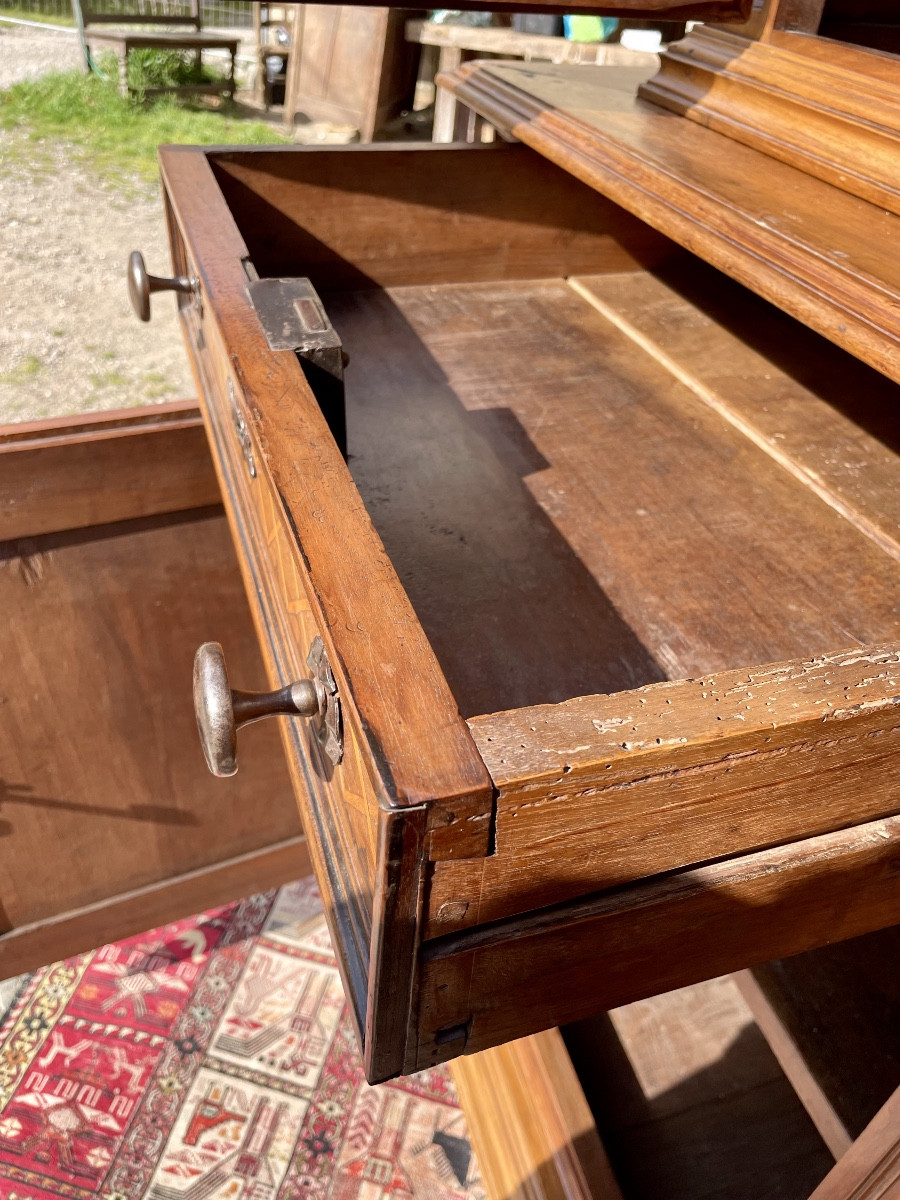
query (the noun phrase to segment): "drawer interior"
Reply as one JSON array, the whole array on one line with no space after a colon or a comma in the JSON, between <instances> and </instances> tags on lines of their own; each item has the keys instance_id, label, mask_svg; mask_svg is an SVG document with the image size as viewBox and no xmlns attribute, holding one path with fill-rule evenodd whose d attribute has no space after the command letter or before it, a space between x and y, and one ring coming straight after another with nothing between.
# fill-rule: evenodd
<instances>
[{"instance_id":1,"label":"drawer interior","mask_svg":"<svg viewBox=\"0 0 900 1200\"><path fill-rule=\"evenodd\" d=\"M775 660L801 658L896 637L900 504L895 385L614 208L592 192L520 148L471 154L466 172L441 168L442 155L384 153L384 170L352 170L352 157L287 155L213 159L214 170L256 267L264 275L309 275L350 357L345 373L350 471L461 708L467 717Z\"/></svg>"}]
</instances>

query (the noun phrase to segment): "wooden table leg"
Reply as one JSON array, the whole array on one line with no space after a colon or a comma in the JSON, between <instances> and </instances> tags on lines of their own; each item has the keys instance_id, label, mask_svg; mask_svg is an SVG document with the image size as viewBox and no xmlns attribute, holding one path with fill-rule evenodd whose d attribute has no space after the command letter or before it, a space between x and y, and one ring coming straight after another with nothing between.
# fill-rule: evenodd
<instances>
[{"instance_id":1,"label":"wooden table leg","mask_svg":"<svg viewBox=\"0 0 900 1200\"><path fill-rule=\"evenodd\" d=\"M433 132L432 141L436 143L449 143L453 141L456 119L457 102L453 94L442 88L437 88L435 98ZM462 63L462 50L454 46L442 46L440 50L438 71L443 72L452 72Z\"/></svg>"}]
</instances>

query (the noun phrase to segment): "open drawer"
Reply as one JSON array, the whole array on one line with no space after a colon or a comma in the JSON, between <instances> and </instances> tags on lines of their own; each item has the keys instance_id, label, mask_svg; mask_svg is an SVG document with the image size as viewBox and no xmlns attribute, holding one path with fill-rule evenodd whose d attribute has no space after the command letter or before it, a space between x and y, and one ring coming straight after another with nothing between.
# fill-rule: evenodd
<instances>
[{"instance_id":1,"label":"open drawer","mask_svg":"<svg viewBox=\"0 0 900 1200\"><path fill-rule=\"evenodd\" d=\"M610 202L524 148L374 148L319 151L164 148L161 159L181 313L233 536L273 687L319 677L319 716L279 723L371 1080L415 1069L658 992L900 920L898 859L900 640L896 386L719 275ZM261 299L276 278L302 303L282 322ZM211 604L207 637L219 637Z\"/></svg>"},{"instance_id":2,"label":"open drawer","mask_svg":"<svg viewBox=\"0 0 900 1200\"><path fill-rule=\"evenodd\" d=\"M251 731L244 748L253 770L224 784L209 777L198 749L189 695L192 654L207 627L211 602L246 681L264 687L265 677L198 409L193 404L173 403L0 427L0 821L0 980L303 876L308 857L275 731L263 724Z\"/></svg>"}]
</instances>

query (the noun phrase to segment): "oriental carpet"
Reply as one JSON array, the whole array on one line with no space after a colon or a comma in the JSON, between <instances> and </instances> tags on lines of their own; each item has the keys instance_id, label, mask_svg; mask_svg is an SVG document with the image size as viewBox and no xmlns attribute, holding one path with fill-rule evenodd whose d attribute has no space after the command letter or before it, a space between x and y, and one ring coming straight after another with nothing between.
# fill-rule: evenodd
<instances>
[{"instance_id":1,"label":"oriental carpet","mask_svg":"<svg viewBox=\"0 0 900 1200\"><path fill-rule=\"evenodd\" d=\"M484 1192L448 1070L440 1068L377 1087L367 1086L315 885L304 880L85 954L0 986L0 1200L389 1200L484 1200Z\"/></svg>"}]
</instances>

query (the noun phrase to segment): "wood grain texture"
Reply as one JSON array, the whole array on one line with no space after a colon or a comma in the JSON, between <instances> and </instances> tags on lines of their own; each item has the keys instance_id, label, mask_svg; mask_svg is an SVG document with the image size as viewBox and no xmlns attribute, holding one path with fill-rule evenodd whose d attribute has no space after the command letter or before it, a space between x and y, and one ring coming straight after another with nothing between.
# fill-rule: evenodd
<instances>
[{"instance_id":1,"label":"wood grain texture","mask_svg":"<svg viewBox=\"0 0 900 1200\"><path fill-rule=\"evenodd\" d=\"M377 144L373 146L315 150L258 148L212 154L210 164L256 268L263 275L307 275L323 295L346 289L539 277L581 271L629 270L637 262L656 263L674 251L672 243L590 189L520 146L452 147Z\"/></svg>"},{"instance_id":2,"label":"wood grain texture","mask_svg":"<svg viewBox=\"0 0 900 1200\"><path fill-rule=\"evenodd\" d=\"M219 504L221 500L199 413L193 401L155 406L140 413L130 410L0 427L0 541L14 539Z\"/></svg>"},{"instance_id":3,"label":"wood grain texture","mask_svg":"<svg viewBox=\"0 0 900 1200\"><path fill-rule=\"evenodd\" d=\"M362 143L368 143L387 121L412 107L416 78L417 56L404 37L404 24L411 10L374 7L363 8L340 5L302 4L288 66L284 113L285 123L292 128L298 115L303 119L345 124L355 127Z\"/></svg>"},{"instance_id":4,"label":"wood grain texture","mask_svg":"<svg viewBox=\"0 0 900 1200\"><path fill-rule=\"evenodd\" d=\"M887 1102L854 1144L813 1193L809 1200L890 1200L900 1193L900 1089Z\"/></svg>"},{"instance_id":5,"label":"wood grain texture","mask_svg":"<svg viewBox=\"0 0 900 1200\"><path fill-rule=\"evenodd\" d=\"M797 956L756 966L751 973L758 992L782 1030L781 1041L790 1040L849 1141L859 1136L900 1083L900 1042L897 1035L896 1013L900 1002L900 986L894 966L900 945L900 929L893 927Z\"/></svg>"},{"instance_id":6,"label":"wood grain texture","mask_svg":"<svg viewBox=\"0 0 900 1200\"><path fill-rule=\"evenodd\" d=\"M490 1200L621 1200L621 1194L595 1127L592 1116L559 1030L548 1030L538 1035L456 1060L450 1070L465 1112L468 1128Z\"/></svg>"},{"instance_id":7,"label":"wood grain texture","mask_svg":"<svg viewBox=\"0 0 900 1200\"><path fill-rule=\"evenodd\" d=\"M900 379L897 331L893 313L900 300L900 242L896 235L896 216L758 151L611 87L601 68L555 66L546 64L468 63L439 82L505 134L515 136L645 221L893 379Z\"/></svg>"},{"instance_id":8,"label":"wood grain texture","mask_svg":"<svg viewBox=\"0 0 900 1200\"><path fill-rule=\"evenodd\" d=\"M657 680L820 652L900 634L895 563L731 423L558 279L332 294L327 303L352 359L346 375L350 460L353 477L461 708L466 716L630 688ZM858 470L860 492L870 477L883 480L880 497L894 504L897 457L887 446L877 461ZM760 354L774 358L795 337L796 323L781 317L761 340ZM778 395L792 386L791 374L770 364L766 386ZM723 357L719 369L741 375L742 359ZM716 291L697 295L698 319Z\"/></svg>"},{"instance_id":9,"label":"wood grain texture","mask_svg":"<svg viewBox=\"0 0 900 1200\"><path fill-rule=\"evenodd\" d=\"M346 719L366 746L372 771L389 803L403 806L444 797L470 796L489 804L490 782L444 679L361 502L293 353L271 353L246 293L246 276L241 262L247 254L203 153L188 148L161 151L161 162L169 199L201 278L207 327L218 330L251 429L261 450L260 473L268 476L293 544L292 554L304 579L310 605L344 695Z\"/></svg>"},{"instance_id":10,"label":"wood grain texture","mask_svg":"<svg viewBox=\"0 0 900 1200\"><path fill-rule=\"evenodd\" d=\"M684 870L537 913L439 939L424 948L419 990L420 1065L451 1056L439 1032L465 1024L467 1054L547 1028L777 957L783 957L900 921L900 894L895 883L900 866L900 818L891 818L776 848Z\"/></svg>"},{"instance_id":11,"label":"wood grain texture","mask_svg":"<svg viewBox=\"0 0 900 1200\"><path fill-rule=\"evenodd\" d=\"M898 754L900 731L900 658L896 644L816 660L710 675L699 680L649 685L637 691L491 715L469 723L498 788L495 853L482 862L435 864L430 876L428 937L503 918L692 863L825 832L899 811Z\"/></svg>"},{"instance_id":12,"label":"wood grain texture","mask_svg":"<svg viewBox=\"0 0 900 1200\"><path fill-rule=\"evenodd\" d=\"M795 322L788 328L783 314L696 260L674 260L655 271L570 279L570 284L606 317L758 447L894 558L900 556L900 444L896 421L898 386Z\"/></svg>"},{"instance_id":13,"label":"wood grain texture","mask_svg":"<svg viewBox=\"0 0 900 1200\"><path fill-rule=\"evenodd\" d=\"M737 972L733 977L765 1038L790 1083L835 1159L840 1159L852 1144L853 1140L827 1094L806 1061L801 1050L750 970Z\"/></svg>"},{"instance_id":14,"label":"wood grain texture","mask_svg":"<svg viewBox=\"0 0 900 1200\"><path fill-rule=\"evenodd\" d=\"M278 721L303 825L309 835L312 859L325 901L325 908L345 989L361 1040L366 1017L375 884L378 805L367 763L348 724L344 724L344 757L336 773L327 768L318 746L303 720ZM227 392L228 360L209 325L202 328L191 311L186 312L184 327L192 366L206 408L208 427L248 596L271 686L280 687L307 675L305 656L318 628L270 491L262 479L251 479L235 432ZM242 687L244 682L232 671L232 679ZM223 644L230 659L233 647Z\"/></svg>"},{"instance_id":15,"label":"wood grain texture","mask_svg":"<svg viewBox=\"0 0 900 1200\"><path fill-rule=\"evenodd\" d=\"M0 935L0 978L13 976L171 922L231 902L237 898L279 887L311 873L306 840L299 836L280 844L230 859L70 910Z\"/></svg>"},{"instance_id":16,"label":"wood grain texture","mask_svg":"<svg viewBox=\"0 0 900 1200\"><path fill-rule=\"evenodd\" d=\"M900 63L894 58L829 41L826 55L807 53L808 37L783 32L776 40L754 41L726 31L701 26L662 54L660 72L640 88L641 97L758 150L893 213L900 214L900 196L894 170L900 146Z\"/></svg>"},{"instance_id":17,"label":"wood grain texture","mask_svg":"<svg viewBox=\"0 0 900 1200\"><path fill-rule=\"evenodd\" d=\"M0 877L0 932L10 938L0 952L0 966L74 952L123 931L116 924L139 921L140 901L127 899L135 890L160 888L171 877L201 873L172 894L172 903L202 904L206 895L218 897L229 879L265 886L266 862L280 878L284 854L267 851L295 839L299 829L274 729L255 728L246 748L257 777L217 786L202 766L190 698L190 663L197 644L209 637L209 599L214 596L218 622L235 647L235 661L251 686L264 680L228 530L217 505L3 542L0 582L4 615L2 657L14 686L6 689L0 751ZM71 510L79 522L90 516L83 447L98 435L112 465L120 438L126 465L157 462L158 438L179 437L184 414L172 408L156 422L145 412L48 425L47 455L59 473L55 486L43 485L49 513L42 517L38 494L31 496L31 522L39 528L66 512L65 487L73 487ZM13 430L2 453L13 477L19 452L31 463L44 461L39 426ZM208 493L210 465L190 438L190 457ZM112 488L105 514L133 502ZM191 481L183 481L180 503L195 494ZM196 417L190 415L184 428L196 433Z\"/></svg>"}]
</instances>

